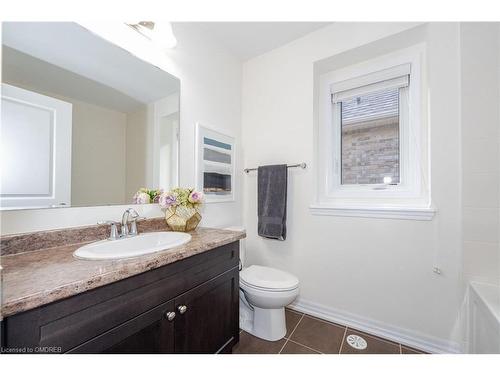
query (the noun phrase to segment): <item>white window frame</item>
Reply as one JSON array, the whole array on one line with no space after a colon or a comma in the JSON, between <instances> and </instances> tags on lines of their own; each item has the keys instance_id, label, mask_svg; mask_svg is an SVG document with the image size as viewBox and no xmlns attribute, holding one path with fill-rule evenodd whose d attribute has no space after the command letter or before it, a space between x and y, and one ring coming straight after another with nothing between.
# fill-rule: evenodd
<instances>
[{"instance_id":1,"label":"white window frame","mask_svg":"<svg viewBox=\"0 0 500 375\"><path fill-rule=\"evenodd\" d=\"M411 163L415 163L416 157L412 153L408 144L409 120L409 85L401 83L404 76L409 77L411 72L409 64L394 67L364 76L346 81L342 81L338 86L347 83L355 87L348 92L355 92L357 96L388 88L387 81L400 81L391 86L399 88L399 159L400 181L397 185L379 184L342 184L342 158L341 139L342 135L341 118L341 100L352 97L352 95L346 95L334 101L337 83L335 82L330 85L332 100L331 110L332 114L331 118L333 135L333 155L332 180L327 189L327 195L331 197L348 197L364 198L371 197L376 198L385 195L393 196L397 195L406 196L416 184L414 180L418 178L411 168ZM366 85L366 81L374 83Z\"/></svg>"},{"instance_id":2,"label":"white window frame","mask_svg":"<svg viewBox=\"0 0 500 375\"><path fill-rule=\"evenodd\" d=\"M422 107L423 63L425 55L425 46L421 44L387 55L361 63L326 73L320 76L318 82L318 125L316 135L317 154L316 159L316 202L310 206L312 213L322 215L357 216L427 220L431 220L436 210L430 206L430 189L426 184L429 168L425 168L420 161L429 159L422 154ZM395 86L403 87L400 91L399 145L400 149L400 181L398 185L375 184L363 184L341 185L341 143L340 104L334 104L340 99ZM405 76L409 72L409 85L404 85Z\"/></svg>"}]
</instances>

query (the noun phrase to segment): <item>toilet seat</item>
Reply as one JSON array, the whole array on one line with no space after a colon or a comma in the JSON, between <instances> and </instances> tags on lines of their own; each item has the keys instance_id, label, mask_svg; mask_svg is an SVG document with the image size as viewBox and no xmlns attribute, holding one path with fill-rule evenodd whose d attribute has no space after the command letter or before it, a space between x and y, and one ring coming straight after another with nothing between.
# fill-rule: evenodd
<instances>
[{"instance_id":1,"label":"toilet seat","mask_svg":"<svg viewBox=\"0 0 500 375\"><path fill-rule=\"evenodd\" d=\"M300 281L294 276L286 272L273 268L255 265L249 267L244 269L240 272L240 283L244 289L249 288L262 291L274 292L287 291L297 289Z\"/></svg>"},{"instance_id":2,"label":"toilet seat","mask_svg":"<svg viewBox=\"0 0 500 375\"><path fill-rule=\"evenodd\" d=\"M284 292L292 291L298 289L298 286L297 286L293 288L265 288L259 287L245 283L245 282L240 280L240 286L243 290L247 291L252 290L263 292L273 293Z\"/></svg>"}]
</instances>

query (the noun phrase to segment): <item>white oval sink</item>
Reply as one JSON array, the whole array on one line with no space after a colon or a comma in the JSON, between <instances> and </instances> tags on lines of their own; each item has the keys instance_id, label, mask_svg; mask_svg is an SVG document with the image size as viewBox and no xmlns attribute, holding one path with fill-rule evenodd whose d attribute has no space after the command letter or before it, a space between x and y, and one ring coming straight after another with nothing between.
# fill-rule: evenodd
<instances>
[{"instance_id":1,"label":"white oval sink","mask_svg":"<svg viewBox=\"0 0 500 375\"><path fill-rule=\"evenodd\" d=\"M74 253L74 257L81 259L94 260L103 260L118 259L136 257L173 248L185 244L191 240L191 235L180 232L154 232L137 235L137 236L114 240L103 240L85 245L77 249Z\"/></svg>"}]
</instances>

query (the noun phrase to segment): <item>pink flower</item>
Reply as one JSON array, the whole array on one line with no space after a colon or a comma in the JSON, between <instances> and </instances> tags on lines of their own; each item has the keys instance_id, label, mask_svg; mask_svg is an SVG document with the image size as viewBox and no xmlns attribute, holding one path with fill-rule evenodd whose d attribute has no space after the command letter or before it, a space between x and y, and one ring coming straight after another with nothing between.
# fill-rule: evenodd
<instances>
[{"instance_id":1,"label":"pink flower","mask_svg":"<svg viewBox=\"0 0 500 375\"><path fill-rule=\"evenodd\" d=\"M167 209L172 206L178 204L176 195L171 194L161 194L159 197L158 203L162 209Z\"/></svg>"},{"instance_id":2,"label":"pink flower","mask_svg":"<svg viewBox=\"0 0 500 375\"><path fill-rule=\"evenodd\" d=\"M201 192L193 191L189 196L188 201L191 203L201 203L202 199L203 199L203 195Z\"/></svg>"},{"instance_id":3,"label":"pink flower","mask_svg":"<svg viewBox=\"0 0 500 375\"><path fill-rule=\"evenodd\" d=\"M149 204L150 202L150 198L149 194L140 191L136 193L133 198L133 203L138 204Z\"/></svg>"}]
</instances>

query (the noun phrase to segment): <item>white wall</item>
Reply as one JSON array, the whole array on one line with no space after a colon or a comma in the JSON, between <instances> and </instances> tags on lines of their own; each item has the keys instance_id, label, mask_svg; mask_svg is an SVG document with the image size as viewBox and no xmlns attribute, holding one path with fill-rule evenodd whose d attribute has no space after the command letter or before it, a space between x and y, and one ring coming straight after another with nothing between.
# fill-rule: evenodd
<instances>
[{"instance_id":1,"label":"white wall","mask_svg":"<svg viewBox=\"0 0 500 375\"><path fill-rule=\"evenodd\" d=\"M167 126L170 124L162 124L161 119L165 116L175 114L176 119L178 119L179 104L179 93L174 93L164 98L146 105L141 109L127 115L126 154L127 165L126 188L126 201L131 202L132 197L140 187L155 188L159 188L159 179L161 164L159 155L162 139L161 141L162 126ZM175 173L173 166L168 166L172 169L168 172Z\"/></svg>"},{"instance_id":2,"label":"white wall","mask_svg":"<svg viewBox=\"0 0 500 375\"><path fill-rule=\"evenodd\" d=\"M181 186L194 186L194 139L195 123L200 122L237 138L238 147L241 136L241 62L199 34L191 32L188 27L181 24L174 27L174 32L178 41L177 47L164 54L157 50L153 50L150 43L134 33L129 36L112 39L135 54L153 63L181 79L181 121L180 182ZM6 211L1 213L1 234L7 234L92 224L101 219L118 219L126 206L110 206L108 207L73 208L40 210ZM207 204L203 211L203 226L221 226L241 224L241 175L237 174L235 183L236 187L236 202ZM154 217L163 215L155 204L137 207L142 215ZM236 162L238 172L242 167L241 162L242 152L239 146ZM109 22L104 28L110 29Z\"/></svg>"},{"instance_id":3,"label":"white wall","mask_svg":"<svg viewBox=\"0 0 500 375\"><path fill-rule=\"evenodd\" d=\"M500 207L499 139L500 135L499 90L499 44L498 23L462 23L461 28L462 134L462 151L463 173L462 178L463 226L464 276L467 281L472 280L500 284L499 226Z\"/></svg>"},{"instance_id":4,"label":"white wall","mask_svg":"<svg viewBox=\"0 0 500 375\"><path fill-rule=\"evenodd\" d=\"M405 42L427 42L428 91L426 95L429 109L432 201L439 211L432 222L319 216L312 216L307 206L313 201L314 188L313 95L315 62L400 32L415 25L388 23L342 23L329 26L245 63L243 67L242 126L245 165L252 167L264 164L307 162L311 169L289 171L288 220L288 238L284 243L257 237L256 174L250 174L244 178L244 219L247 230L247 264L262 264L281 268L297 275L301 281L301 293L297 306L325 317L345 321L435 351L458 350L461 336L459 308L463 292L460 282L461 269L460 208L460 100L459 25L455 23L424 25L370 47L375 55ZM442 269L441 275L432 272L435 265Z\"/></svg>"},{"instance_id":5,"label":"white wall","mask_svg":"<svg viewBox=\"0 0 500 375\"><path fill-rule=\"evenodd\" d=\"M126 135L126 161L127 169L125 194L128 202L131 202L132 197L139 188L143 187L147 187L146 180L148 170L149 170L147 161L148 140L150 137L148 131L149 116L148 109L145 105L143 109L127 114Z\"/></svg>"},{"instance_id":6,"label":"white wall","mask_svg":"<svg viewBox=\"0 0 500 375\"><path fill-rule=\"evenodd\" d=\"M70 99L73 104L72 162L71 173L72 178L71 185L71 205L82 206L93 204L120 204L125 201L126 164L125 159L126 114L117 111Z\"/></svg>"},{"instance_id":7,"label":"white wall","mask_svg":"<svg viewBox=\"0 0 500 375\"><path fill-rule=\"evenodd\" d=\"M148 105L153 117L150 124L153 136L152 138L153 142L148 154L151 161L151 176L147 179L153 181L147 185L157 188L161 188L167 190L178 186L179 182L178 178L179 148L177 139L179 139L179 116L180 104L179 91ZM164 138L162 134L166 132L175 135L175 141L172 145L171 153L176 158L172 158L168 154L166 159L161 156ZM160 180L160 176L164 177L165 171L175 177L172 181L174 183L166 183ZM163 121L168 116L172 116L170 123ZM175 129L171 128L175 125Z\"/></svg>"},{"instance_id":8,"label":"white wall","mask_svg":"<svg viewBox=\"0 0 500 375\"><path fill-rule=\"evenodd\" d=\"M160 128L159 131L159 147L158 154L159 162L158 167L159 171L158 178L158 186L167 189L177 186L177 180L176 175L178 172L178 149L179 119L178 111L167 116L162 116L159 121Z\"/></svg>"}]
</instances>

